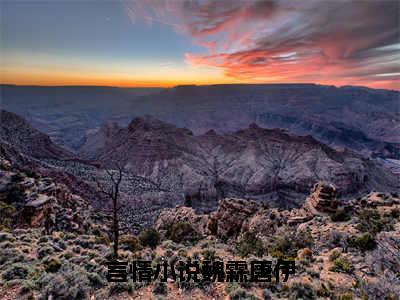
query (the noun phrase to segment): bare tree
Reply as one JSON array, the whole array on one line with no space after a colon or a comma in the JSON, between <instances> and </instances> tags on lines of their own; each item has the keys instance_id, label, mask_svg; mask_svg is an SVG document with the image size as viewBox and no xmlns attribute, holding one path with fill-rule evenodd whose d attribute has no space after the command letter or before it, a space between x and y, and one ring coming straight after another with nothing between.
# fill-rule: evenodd
<instances>
[{"instance_id":1,"label":"bare tree","mask_svg":"<svg viewBox=\"0 0 400 300\"><path fill-rule=\"evenodd\" d=\"M114 259L117 260L118 258L118 253L119 231L119 223L118 212L120 208L118 202L120 194L120 187L124 174L124 166L120 163L115 163L115 169L111 170L105 169L108 176L109 184L101 184L98 180L94 179L93 180L97 185L98 189L109 198L112 202L113 208L112 206L113 222L112 230L113 232L113 249Z\"/></svg>"}]
</instances>

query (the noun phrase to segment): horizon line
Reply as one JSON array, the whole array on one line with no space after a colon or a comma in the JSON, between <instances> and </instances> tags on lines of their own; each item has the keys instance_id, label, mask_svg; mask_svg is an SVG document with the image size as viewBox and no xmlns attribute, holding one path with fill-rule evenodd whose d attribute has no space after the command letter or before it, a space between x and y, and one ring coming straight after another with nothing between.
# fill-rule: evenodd
<instances>
[{"instance_id":1,"label":"horizon line","mask_svg":"<svg viewBox=\"0 0 400 300\"><path fill-rule=\"evenodd\" d=\"M400 92L400 89L378 88L360 85L353 85L349 84L345 85L323 84L310 82L306 83L299 83L293 82L291 83L226 83L204 84L183 84L168 86L143 86L139 85L135 86L124 86L102 85L90 85L92 84L80 85L69 84L61 85L51 85L29 84L1 83L0 82L0 86L5 86L28 87L49 87L47 88L55 87L53 88L62 87L80 87L105 88L128 89L170 89L182 87L191 87L222 86L233 86L246 85L250 86L261 85L271 85L269 86L278 85L306 85L323 86L339 88L348 87L366 88L376 90L383 90Z\"/></svg>"}]
</instances>

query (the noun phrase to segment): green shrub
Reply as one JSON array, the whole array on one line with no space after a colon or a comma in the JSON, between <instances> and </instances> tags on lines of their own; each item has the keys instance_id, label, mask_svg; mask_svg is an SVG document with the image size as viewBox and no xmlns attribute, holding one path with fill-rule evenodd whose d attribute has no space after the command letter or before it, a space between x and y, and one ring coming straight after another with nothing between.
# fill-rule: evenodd
<instances>
[{"instance_id":1,"label":"green shrub","mask_svg":"<svg viewBox=\"0 0 400 300\"><path fill-rule=\"evenodd\" d=\"M208 227L209 230L212 235L217 235L218 231L218 221L216 219L212 218L209 222Z\"/></svg>"},{"instance_id":2,"label":"green shrub","mask_svg":"<svg viewBox=\"0 0 400 300\"><path fill-rule=\"evenodd\" d=\"M382 218L379 213L375 210L369 209L363 209L358 213L359 224L357 224L357 229L358 229L363 232L368 232L372 235L374 236L378 233L384 230L392 230L393 228L392 219L390 218Z\"/></svg>"},{"instance_id":3,"label":"green shrub","mask_svg":"<svg viewBox=\"0 0 400 300\"><path fill-rule=\"evenodd\" d=\"M61 263L59 259L55 257L53 257L49 259L44 261L43 263L45 266L45 268L46 272L53 273L57 272L60 268L61 267Z\"/></svg>"},{"instance_id":4,"label":"green shrub","mask_svg":"<svg viewBox=\"0 0 400 300\"><path fill-rule=\"evenodd\" d=\"M178 280L175 282L175 286L179 289L186 290L191 290L195 288L199 288L205 285L203 284L192 281L189 281L189 282L185 280L183 281Z\"/></svg>"},{"instance_id":5,"label":"green shrub","mask_svg":"<svg viewBox=\"0 0 400 300\"><path fill-rule=\"evenodd\" d=\"M19 291L20 295L25 295L32 292L33 290L37 289L36 283L31 280L24 280Z\"/></svg>"},{"instance_id":6,"label":"green shrub","mask_svg":"<svg viewBox=\"0 0 400 300\"><path fill-rule=\"evenodd\" d=\"M87 274L87 276L90 282L90 284L93 288L97 289L101 288L106 285L106 283L100 275L96 273L92 272L91 272Z\"/></svg>"},{"instance_id":7,"label":"green shrub","mask_svg":"<svg viewBox=\"0 0 400 300\"><path fill-rule=\"evenodd\" d=\"M0 225L1 225L7 228L10 228L13 222L13 217L16 211L15 207L11 205L4 202L0 201Z\"/></svg>"},{"instance_id":8,"label":"green shrub","mask_svg":"<svg viewBox=\"0 0 400 300\"><path fill-rule=\"evenodd\" d=\"M330 271L344 273L351 274L354 270L354 266L349 262L347 258L343 257L338 257L340 258L335 259L333 263L333 265L330 269Z\"/></svg>"},{"instance_id":9,"label":"green shrub","mask_svg":"<svg viewBox=\"0 0 400 300\"><path fill-rule=\"evenodd\" d=\"M72 250L73 252L78 254L81 253L81 247L79 246L76 246L72 247Z\"/></svg>"},{"instance_id":10,"label":"green shrub","mask_svg":"<svg viewBox=\"0 0 400 300\"><path fill-rule=\"evenodd\" d=\"M333 231L330 231L328 236L327 239L327 244L328 246L333 248L336 247L343 247L345 240L346 242L346 237L344 233L335 230L331 230Z\"/></svg>"},{"instance_id":11,"label":"green shrub","mask_svg":"<svg viewBox=\"0 0 400 300\"><path fill-rule=\"evenodd\" d=\"M354 298L352 294L347 293L345 294L339 295L338 299L341 300L353 300Z\"/></svg>"},{"instance_id":12,"label":"green shrub","mask_svg":"<svg viewBox=\"0 0 400 300\"><path fill-rule=\"evenodd\" d=\"M117 283L113 283L109 285L109 295L111 296L119 294L124 292L133 293L134 289L135 291L135 286L133 283L129 282L123 282L119 283L119 282Z\"/></svg>"},{"instance_id":13,"label":"green shrub","mask_svg":"<svg viewBox=\"0 0 400 300\"><path fill-rule=\"evenodd\" d=\"M71 264L64 264L57 273L47 273L43 274L39 280L40 284L41 292L41 297L48 299L51 295L53 299L69 299L74 300L83 299L87 298L88 293L89 281L85 271L79 267Z\"/></svg>"},{"instance_id":14,"label":"green shrub","mask_svg":"<svg viewBox=\"0 0 400 300\"><path fill-rule=\"evenodd\" d=\"M214 261L217 257L216 258L216 254L215 250L214 250L207 249L202 252L203 258L203 260L212 261Z\"/></svg>"},{"instance_id":15,"label":"green shrub","mask_svg":"<svg viewBox=\"0 0 400 300\"><path fill-rule=\"evenodd\" d=\"M258 298L253 295L254 294L249 293L243 289L239 288L238 289L234 289L229 295L229 299L232 300L258 300Z\"/></svg>"},{"instance_id":16,"label":"green shrub","mask_svg":"<svg viewBox=\"0 0 400 300\"><path fill-rule=\"evenodd\" d=\"M42 244L46 243L51 240L51 237L47 235L44 235L40 237L37 242L38 244Z\"/></svg>"},{"instance_id":17,"label":"green shrub","mask_svg":"<svg viewBox=\"0 0 400 300\"><path fill-rule=\"evenodd\" d=\"M179 243L186 242L190 242L192 243L198 241L201 237L189 223L185 222L178 222L170 227L168 230L166 235L168 239L170 239L175 242Z\"/></svg>"},{"instance_id":18,"label":"green shrub","mask_svg":"<svg viewBox=\"0 0 400 300\"><path fill-rule=\"evenodd\" d=\"M285 231L287 232L279 233L271 243L271 249L270 254L274 257L286 259L292 259L296 258L298 250L305 248L312 248L314 242L310 232L308 231Z\"/></svg>"},{"instance_id":19,"label":"green shrub","mask_svg":"<svg viewBox=\"0 0 400 300\"><path fill-rule=\"evenodd\" d=\"M327 287L322 283L321 283L319 287L318 287L316 291L316 295L319 297L329 298L331 295L331 293Z\"/></svg>"},{"instance_id":20,"label":"green shrub","mask_svg":"<svg viewBox=\"0 0 400 300\"><path fill-rule=\"evenodd\" d=\"M12 231L11 228L2 224L0 224L0 232L10 232Z\"/></svg>"},{"instance_id":21,"label":"green shrub","mask_svg":"<svg viewBox=\"0 0 400 300\"><path fill-rule=\"evenodd\" d=\"M23 255L18 251L14 248L3 248L0 244L0 266L7 264L10 264L19 262L23 262L25 259Z\"/></svg>"},{"instance_id":22,"label":"green shrub","mask_svg":"<svg viewBox=\"0 0 400 300\"><path fill-rule=\"evenodd\" d=\"M41 259L45 257L54 253L54 251L53 247L47 246L47 245L43 247L38 250L37 255L39 259Z\"/></svg>"},{"instance_id":23,"label":"green shrub","mask_svg":"<svg viewBox=\"0 0 400 300\"><path fill-rule=\"evenodd\" d=\"M339 251L335 250L333 250L330 255L329 258L329 260L333 262L334 261L341 256L341 253Z\"/></svg>"},{"instance_id":24,"label":"green shrub","mask_svg":"<svg viewBox=\"0 0 400 300\"><path fill-rule=\"evenodd\" d=\"M86 236L80 236L82 237L78 237L76 241L76 244L80 245L82 248L87 249L92 249L94 245L94 243L91 239Z\"/></svg>"},{"instance_id":25,"label":"green shrub","mask_svg":"<svg viewBox=\"0 0 400 300\"><path fill-rule=\"evenodd\" d=\"M66 250L66 244L61 240L59 241L56 243L55 242L55 246L61 249L62 250Z\"/></svg>"},{"instance_id":26,"label":"green shrub","mask_svg":"<svg viewBox=\"0 0 400 300\"><path fill-rule=\"evenodd\" d=\"M77 236L76 234L72 232L68 232L68 234L67 232L64 239L67 240L74 240Z\"/></svg>"},{"instance_id":27,"label":"green shrub","mask_svg":"<svg viewBox=\"0 0 400 300\"><path fill-rule=\"evenodd\" d=\"M364 251L372 250L376 247L376 243L374 238L369 232L356 236L353 236L348 238L348 244L349 246L360 250L361 251L366 252Z\"/></svg>"},{"instance_id":28,"label":"green shrub","mask_svg":"<svg viewBox=\"0 0 400 300\"><path fill-rule=\"evenodd\" d=\"M68 260L72 258L74 255L71 251L67 250L68 251L63 252L60 256Z\"/></svg>"},{"instance_id":29,"label":"green shrub","mask_svg":"<svg viewBox=\"0 0 400 300\"><path fill-rule=\"evenodd\" d=\"M315 293L311 285L306 283L296 282L291 286L290 290L291 294L290 292L289 300L302 299L315 299L316 297Z\"/></svg>"},{"instance_id":30,"label":"green shrub","mask_svg":"<svg viewBox=\"0 0 400 300\"><path fill-rule=\"evenodd\" d=\"M31 270L29 266L25 264L21 263L15 263L6 268L2 275L2 278L7 281L8 281L16 279L25 279L28 275L29 271Z\"/></svg>"},{"instance_id":31,"label":"green shrub","mask_svg":"<svg viewBox=\"0 0 400 300\"><path fill-rule=\"evenodd\" d=\"M265 251L265 249L262 241L258 238L257 237L255 233L251 232L246 232L243 237L243 238L239 243L237 246L237 251L240 256L245 257L249 255L250 254L254 254L259 257L262 257Z\"/></svg>"},{"instance_id":32,"label":"green shrub","mask_svg":"<svg viewBox=\"0 0 400 300\"><path fill-rule=\"evenodd\" d=\"M110 243L110 242L109 238L108 238L104 236L95 236L95 243L98 244L109 245Z\"/></svg>"},{"instance_id":33,"label":"green shrub","mask_svg":"<svg viewBox=\"0 0 400 300\"><path fill-rule=\"evenodd\" d=\"M338 208L331 216L331 220L334 222L343 222L347 221L351 219L350 215L346 212L346 210L342 208Z\"/></svg>"},{"instance_id":34,"label":"green shrub","mask_svg":"<svg viewBox=\"0 0 400 300\"><path fill-rule=\"evenodd\" d=\"M138 237L139 240L141 245L142 245L145 247L150 247L151 249L155 249L160 242L160 235L155 229L151 228L141 232Z\"/></svg>"},{"instance_id":35,"label":"green shrub","mask_svg":"<svg viewBox=\"0 0 400 300\"><path fill-rule=\"evenodd\" d=\"M12 234L5 232L0 232L0 243L7 241L11 241L11 242L15 240L15 239Z\"/></svg>"},{"instance_id":36,"label":"green shrub","mask_svg":"<svg viewBox=\"0 0 400 300\"><path fill-rule=\"evenodd\" d=\"M168 291L167 285L163 282L156 282L153 288L153 293L156 294L162 295L166 295Z\"/></svg>"},{"instance_id":37,"label":"green shrub","mask_svg":"<svg viewBox=\"0 0 400 300\"><path fill-rule=\"evenodd\" d=\"M137 238L133 236L123 236L119 241L120 244L122 249L124 250L128 250L132 252L135 252L141 249L139 242Z\"/></svg>"}]
</instances>

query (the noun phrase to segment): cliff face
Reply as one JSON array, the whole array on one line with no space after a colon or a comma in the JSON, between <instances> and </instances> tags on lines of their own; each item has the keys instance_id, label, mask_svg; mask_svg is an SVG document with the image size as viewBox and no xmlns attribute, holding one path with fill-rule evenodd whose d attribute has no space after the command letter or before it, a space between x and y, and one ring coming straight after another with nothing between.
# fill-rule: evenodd
<instances>
[{"instance_id":1,"label":"cliff face","mask_svg":"<svg viewBox=\"0 0 400 300\"><path fill-rule=\"evenodd\" d=\"M346 147L370 155L400 159L399 92L395 91L371 89L362 87L338 87L309 84L275 84L245 85L184 86L168 89L134 89L91 87L42 87L0 86L2 90L2 107L23 116L34 126L50 136L52 140L65 147L77 150L82 148L82 141L87 133L89 139L93 130L99 128L106 120L113 120L122 125L128 124L132 118L142 116L147 114L180 127L185 127L197 134L202 134L211 129L221 132L230 132L244 128L253 122L267 128L285 128L299 135L311 135L324 143L333 147ZM86 152L85 146L81 151Z\"/></svg>"},{"instance_id":2,"label":"cliff face","mask_svg":"<svg viewBox=\"0 0 400 300\"><path fill-rule=\"evenodd\" d=\"M54 144L47 135L44 134L34 128L22 118L13 113L2 110L0 110L0 143L2 144L6 143L10 145L20 153L26 155L40 159L46 158L49 159L55 158L60 159L65 159L74 158L73 154Z\"/></svg>"},{"instance_id":3,"label":"cliff face","mask_svg":"<svg viewBox=\"0 0 400 300\"><path fill-rule=\"evenodd\" d=\"M28 171L20 169L7 160L0 157L0 202L2 214L1 219L2 225L11 228L40 228L46 230L48 235L54 231L73 232L81 234L89 232L95 228L99 219L102 219L100 226L104 233L108 233L109 218L107 215L100 214L93 209L87 200L72 192L66 185L61 183L50 177L43 177L43 174L36 173L32 170Z\"/></svg>"},{"instance_id":4,"label":"cliff face","mask_svg":"<svg viewBox=\"0 0 400 300\"><path fill-rule=\"evenodd\" d=\"M182 179L182 188L186 202L195 207L205 210L213 209L219 199L226 197L240 197L266 201L275 206L292 207L300 204L311 187L318 181L332 182L340 195L352 195L373 189L382 190L394 190L396 186L396 177L378 164L346 150L335 150L319 142L310 136L297 136L280 129L263 129L252 123L248 128L232 133L221 134L211 131L199 136L186 129L179 128L150 117L134 119L126 128L120 129L113 135L109 135L99 143L98 150L94 156L97 163L104 167L112 167L113 161L123 162L129 170L136 174L163 181L171 185Z\"/></svg>"}]
</instances>

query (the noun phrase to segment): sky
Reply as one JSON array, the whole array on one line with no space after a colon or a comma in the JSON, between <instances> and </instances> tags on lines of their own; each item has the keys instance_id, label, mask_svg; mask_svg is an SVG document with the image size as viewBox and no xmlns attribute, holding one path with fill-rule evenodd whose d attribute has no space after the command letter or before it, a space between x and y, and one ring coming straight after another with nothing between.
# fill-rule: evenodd
<instances>
[{"instance_id":1,"label":"sky","mask_svg":"<svg viewBox=\"0 0 400 300\"><path fill-rule=\"evenodd\" d=\"M152 0L123 1L117 0L73 0L13 1L1 0L1 83L28 85L97 85L120 86L160 86L167 87L182 84L255 83L314 83L334 85L361 85L377 88L400 89L400 1L376 0L310 0L306 1L280 0L273 1L245 0L186 1Z\"/></svg>"}]
</instances>

